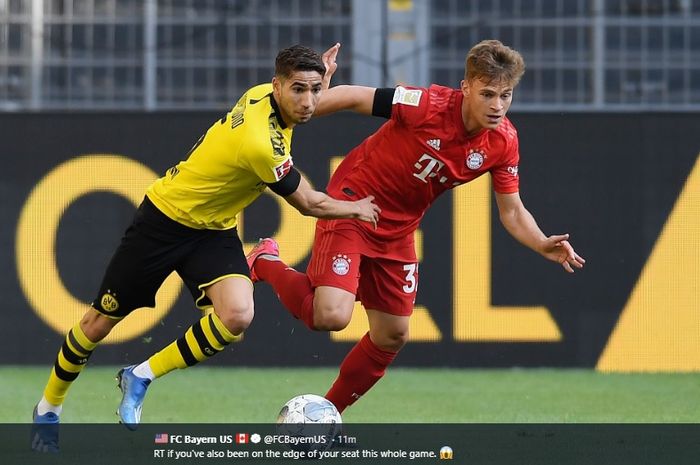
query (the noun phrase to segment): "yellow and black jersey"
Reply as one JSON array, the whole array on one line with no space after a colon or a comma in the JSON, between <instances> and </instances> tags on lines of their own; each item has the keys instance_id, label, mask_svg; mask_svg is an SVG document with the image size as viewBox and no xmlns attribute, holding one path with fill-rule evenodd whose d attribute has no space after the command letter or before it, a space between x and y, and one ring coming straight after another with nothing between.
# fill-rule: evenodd
<instances>
[{"instance_id":1,"label":"yellow and black jersey","mask_svg":"<svg viewBox=\"0 0 700 465\"><path fill-rule=\"evenodd\" d=\"M236 215L256 199L269 184L276 193L281 191L273 187L278 184L291 172L298 177L298 173L292 168L291 147L292 129L287 127L273 98L271 84L262 84L249 89L223 118L213 124L194 146L186 159L170 169L147 189L147 195L156 207L173 220L192 228L221 230L236 227ZM288 185L282 195L291 194L298 185L298 179L289 193Z\"/></svg>"}]
</instances>

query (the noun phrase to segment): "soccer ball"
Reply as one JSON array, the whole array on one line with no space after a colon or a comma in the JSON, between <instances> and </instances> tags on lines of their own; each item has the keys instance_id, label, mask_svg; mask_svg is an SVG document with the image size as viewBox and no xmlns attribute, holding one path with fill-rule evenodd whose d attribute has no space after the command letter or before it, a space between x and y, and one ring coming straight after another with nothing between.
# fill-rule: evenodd
<instances>
[{"instance_id":1,"label":"soccer ball","mask_svg":"<svg viewBox=\"0 0 700 465\"><path fill-rule=\"evenodd\" d=\"M304 394L292 398L283 406L278 415L277 422L278 433L290 437L288 444L293 450L326 450L332 445L333 439L341 432L342 419L340 414L333 403L321 396L313 394Z\"/></svg>"}]
</instances>

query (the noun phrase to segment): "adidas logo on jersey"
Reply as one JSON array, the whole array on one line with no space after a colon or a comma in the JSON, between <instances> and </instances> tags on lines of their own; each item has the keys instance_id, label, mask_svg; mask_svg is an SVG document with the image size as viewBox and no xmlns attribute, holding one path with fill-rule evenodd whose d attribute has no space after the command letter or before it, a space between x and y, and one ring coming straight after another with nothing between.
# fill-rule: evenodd
<instances>
[{"instance_id":1,"label":"adidas logo on jersey","mask_svg":"<svg viewBox=\"0 0 700 465\"><path fill-rule=\"evenodd\" d=\"M426 141L427 144L436 150L440 151L440 143L441 143L440 139L432 139Z\"/></svg>"}]
</instances>

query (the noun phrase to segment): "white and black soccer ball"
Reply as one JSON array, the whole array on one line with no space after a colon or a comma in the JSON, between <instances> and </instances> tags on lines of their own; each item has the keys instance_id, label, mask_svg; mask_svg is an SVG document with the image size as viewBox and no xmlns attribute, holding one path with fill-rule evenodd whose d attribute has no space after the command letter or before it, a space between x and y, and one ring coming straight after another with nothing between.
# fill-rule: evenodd
<instances>
[{"instance_id":1,"label":"white and black soccer ball","mask_svg":"<svg viewBox=\"0 0 700 465\"><path fill-rule=\"evenodd\" d=\"M326 450L331 446L334 438L341 432L342 418L336 407L328 400L321 396L313 394L303 394L290 399L279 412L277 420L277 429L278 433L294 438L288 444L293 450Z\"/></svg>"}]
</instances>

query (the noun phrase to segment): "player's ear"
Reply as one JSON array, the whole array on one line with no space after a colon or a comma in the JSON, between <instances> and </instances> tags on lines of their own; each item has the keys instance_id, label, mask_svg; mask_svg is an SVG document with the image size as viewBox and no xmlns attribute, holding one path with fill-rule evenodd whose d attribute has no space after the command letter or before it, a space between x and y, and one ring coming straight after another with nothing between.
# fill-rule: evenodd
<instances>
[{"instance_id":1,"label":"player's ear","mask_svg":"<svg viewBox=\"0 0 700 465\"><path fill-rule=\"evenodd\" d=\"M460 88L462 92L465 97L468 96L469 92L469 82L466 80L461 80L460 84Z\"/></svg>"},{"instance_id":2,"label":"player's ear","mask_svg":"<svg viewBox=\"0 0 700 465\"><path fill-rule=\"evenodd\" d=\"M278 98L281 94L281 91L282 83L280 79L276 76L275 75L272 79L273 91L274 95Z\"/></svg>"}]
</instances>

